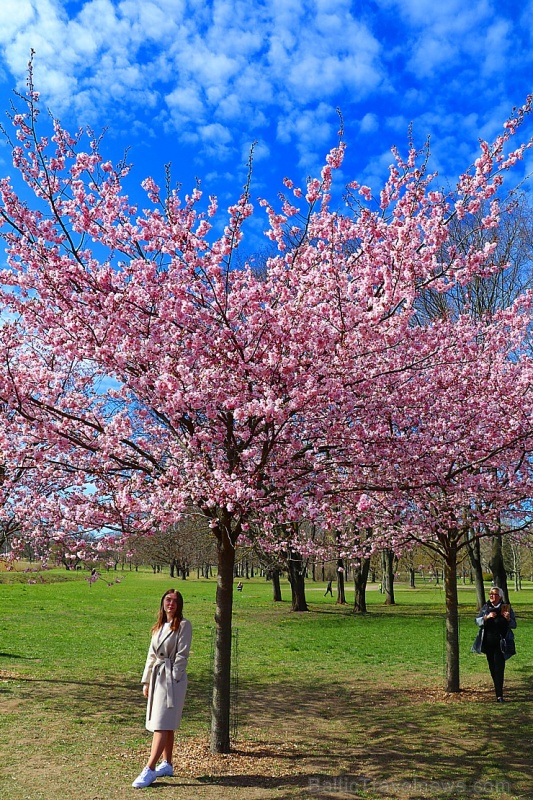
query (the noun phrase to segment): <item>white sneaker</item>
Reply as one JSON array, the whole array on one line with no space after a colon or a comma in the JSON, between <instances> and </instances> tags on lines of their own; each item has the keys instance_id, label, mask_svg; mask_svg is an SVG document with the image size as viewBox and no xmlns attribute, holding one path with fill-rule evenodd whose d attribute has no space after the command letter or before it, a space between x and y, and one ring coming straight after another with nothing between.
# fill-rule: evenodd
<instances>
[{"instance_id":1,"label":"white sneaker","mask_svg":"<svg viewBox=\"0 0 533 800\"><path fill-rule=\"evenodd\" d=\"M173 776L173 767L168 761L164 760L156 767L155 772L157 778L166 776L171 777Z\"/></svg>"},{"instance_id":2,"label":"white sneaker","mask_svg":"<svg viewBox=\"0 0 533 800\"><path fill-rule=\"evenodd\" d=\"M145 788L151 785L155 780L157 776L156 771L149 768L145 767L140 774L135 780L132 784L132 788Z\"/></svg>"}]
</instances>

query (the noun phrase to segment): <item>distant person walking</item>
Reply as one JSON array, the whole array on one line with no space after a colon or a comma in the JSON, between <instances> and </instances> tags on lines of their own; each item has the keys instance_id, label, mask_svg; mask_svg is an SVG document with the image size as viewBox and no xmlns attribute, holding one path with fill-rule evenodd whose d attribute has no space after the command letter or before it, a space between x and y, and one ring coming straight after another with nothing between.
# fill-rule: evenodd
<instances>
[{"instance_id":1,"label":"distant person walking","mask_svg":"<svg viewBox=\"0 0 533 800\"><path fill-rule=\"evenodd\" d=\"M511 630L517 627L514 613L510 605L503 602L503 591L498 587L492 587L489 594L489 601L484 604L476 618L476 623L480 628L472 649L476 652L485 654L495 691L497 702L504 703L503 687L504 683L505 661L515 653L514 636Z\"/></svg>"},{"instance_id":2,"label":"distant person walking","mask_svg":"<svg viewBox=\"0 0 533 800\"><path fill-rule=\"evenodd\" d=\"M333 596L332 585L332 580L329 580L327 584L326 593L325 591L324 596L327 596L329 593L332 597Z\"/></svg>"},{"instance_id":3,"label":"distant person walking","mask_svg":"<svg viewBox=\"0 0 533 800\"><path fill-rule=\"evenodd\" d=\"M133 788L144 788L151 785L158 777L173 776L172 755L175 731L180 725L187 687L187 677L186 670L192 638L191 622L183 618L183 598L179 591L169 588L162 597L157 620L151 631L152 636L145 667L142 677L143 693L147 699L146 728L153 733L150 757L146 765L133 783ZM161 755L163 760L156 766Z\"/></svg>"}]
</instances>

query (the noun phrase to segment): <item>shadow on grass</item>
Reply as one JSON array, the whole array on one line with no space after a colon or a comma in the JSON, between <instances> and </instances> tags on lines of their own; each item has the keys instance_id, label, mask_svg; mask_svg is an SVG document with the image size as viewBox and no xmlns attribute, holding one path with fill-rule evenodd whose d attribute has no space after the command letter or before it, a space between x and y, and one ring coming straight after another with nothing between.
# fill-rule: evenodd
<instances>
[{"instance_id":1,"label":"shadow on grass","mask_svg":"<svg viewBox=\"0 0 533 800\"><path fill-rule=\"evenodd\" d=\"M351 682L336 680L333 674L320 681L291 676L282 683L241 682L239 689L239 732L231 755L241 756L246 765L232 771L231 762L222 771L197 764L196 783L227 788L258 788L287 791L287 797L306 796L312 797L425 798L440 800L456 797L500 798L531 797L533 723L530 710L533 697L533 678L524 665L513 677L508 703L498 706L493 700L489 676L480 687L470 688L454 695L414 685L401 689L376 684L370 675L355 674ZM49 707L55 714L77 718L141 728L145 704L138 682L55 680L37 680L25 677L16 679L16 702L27 700L32 707ZM184 720L185 734L189 725L208 729L210 675L204 674L190 681ZM242 744L248 738L257 744L251 753Z\"/></svg>"},{"instance_id":2,"label":"shadow on grass","mask_svg":"<svg viewBox=\"0 0 533 800\"><path fill-rule=\"evenodd\" d=\"M133 723L137 719L141 719L146 702L138 684L127 684L115 682L81 681L62 679L35 679L27 676L11 675L2 688L2 693L7 700L11 694L18 703L27 701L41 710L50 710L56 713L66 715L74 720L82 720L87 723L93 720L123 724ZM11 681L16 684L16 689L10 686Z\"/></svg>"},{"instance_id":3,"label":"shadow on grass","mask_svg":"<svg viewBox=\"0 0 533 800\"><path fill-rule=\"evenodd\" d=\"M36 660L36 659L30 657L12 653L0 652L0 658L17 659L22 659L27 661Z\"/></svg>"},{"instance_id":4,"label":"shadow on grass","mask_svg":"<svg viewBox=\"0 0 533 800\"><path fill-rule=\"evenodd\" d=\"M12 694L22 701L28 701L42 708L52 708L57 712L66 714L73 718L83 718L87 722L93 719L106 722L136 725L142 724L146 705L140 681L122 682L113 677L99 681L90 681L70 679L43 679L11 673L6 675L0 687L0 692L4 695ZM211 676L205 675L189 683L187 698L187 712L189 716L208 727L211 680ZM16 689L12 688L10 683L16 683Z\"/></svg>"},{"instance_id":5,"label":"shadow on grass","mask_svg":"<svg viewBox=\"0 0 533 800\"><path fill-rule=\"evenodd\" d=\"M303 775L296 775L279 777L249 774L251 775L242 775L220 776L214 777L208 776L199 778L198 783L205 785L213 785L236 788L285 789L289 787L297 787L301 788L308 787L310 782L308 777Z\"/></svg>"},{"instance_id":6,"label":"shadow on grass","mask_svg":"<svg viewBox=\"0 0 533 800\"><path fill-rule=\"evenodd\" d=\"M530 709L533 696L533 678L524 676L519 685L512 688L509 702L502 706L495 703L488 680L485 688L469 689L455 695L413 687L401 690L374 685L363 677L356 677L351 688L332 680L310 685L304 681L276 685L262 694L253 686L241 686L241 718L243 725L252 725L261 719L261 728L272 730L274 738L293 739L305 760L308 779L318 781L311 785L324 786L335 776L349 776L352 783L360 787L382 785L389 794L396 785L425 784L430 797L465 796L481 789L484 797L531 796L532 755L526 743L532 741L533 727Z\"/></svg>"}]
</instances>

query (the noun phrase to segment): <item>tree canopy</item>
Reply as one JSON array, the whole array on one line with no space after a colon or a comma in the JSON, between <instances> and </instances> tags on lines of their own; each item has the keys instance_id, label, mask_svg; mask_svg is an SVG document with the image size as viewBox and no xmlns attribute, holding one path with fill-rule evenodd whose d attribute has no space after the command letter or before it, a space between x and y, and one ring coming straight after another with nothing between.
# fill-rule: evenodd
<instances>
[{"instance_id":1,"label":"tree canopy","mask_svg":"<svg viewBox=\"0 0 533 800\"><path fill-rule=\"evenodd\" d=\"M11 115L13 163L19 178L0 180L0 231L8 255L1 282L0 376L3 520L17 518L21 537L32 537L43 551L53 541L91 530L139 535L174 524L186 509L195 506L208 520L218 545L217 647L213 749L229 748L227 713L219 704L229 680L232 572L238 537L260 526L264 546L280 546L277 525L299 532L298 520L320 521L325 527L373 530L376 546L399 547L407 535L449 545L466 526L495 524L503 512L523 518L531 491L531 360L527 345L531 313L531 292L526 289L493 313L420 314L423 298L443 296L502 271L506 265L497 256L499 227L511 211L502 183L532 142L512 143L531 112L531 99L513 114L494 144L481 142L479 157L450 194L442 193L427 168L427 151L395 152L388 180L376 200L368 187L351 182L345 211L331 209L332 180L344 157L343 139L329 152L322 173L301 189L287 179L280 203L262 201L275 250L260 272L234 258L253 208L248 187L229 209L220 235L213 226L220 215L215 197L206 203L198 186L184 198L168 184L164 191L150 178L145 179L146 207L138 208L126 194L129 166L105 161L95 136L71 135L52 117L50 136L40 133L38 96L30 83L22 108ZM361 536L347 534L342 541L344 555L357 554ZM458 241L455 223L475 221Z\"/></svg>"}]
</instances>

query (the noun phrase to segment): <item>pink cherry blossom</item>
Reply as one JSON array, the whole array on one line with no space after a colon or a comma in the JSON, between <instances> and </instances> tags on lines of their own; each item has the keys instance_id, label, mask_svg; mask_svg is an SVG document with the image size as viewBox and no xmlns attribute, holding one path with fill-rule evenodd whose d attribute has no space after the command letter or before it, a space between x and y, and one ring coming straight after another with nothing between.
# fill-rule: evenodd
<instances>
[{"instance_id":1,"label":"pink cherry blossom","mask_svg":"<svg viewBox=\"0 0 533 800\"><path fill-rule=\"evenodd\" d=\"M503 512L518 519L531 492L531 363L526 343L531 314L531 295L525 294L500 313L477 321L465 314L420 322L416 306L424 292L444 293L494 272L493 244L482 236L459 248L450 236L450 220L464 220L484 209L479 228L495 234L507 207L498 200L503 176L521 159L532 140L509 146L531 113L530 98L493 144L481 143L481 155L448 197L435 188L436 177L426 171L427 153L393 151L394 163L376 204L368 187L352 182L345 211L329 209L333 173L342 166L344 144L332 149L320 176L299 190L290 179L284 184L297 201L261 202L275 251L259 274L250 263L234 264L246 220L254 213L248 186L220 220L219 202L196 187L182 200L176 191L163 200L156 182L145 179L146 205L141 211L126 194L128 167L103 160L95 137L72 136L55 121L50 139L37 134L37 100L31 91L23 114L14 114L13 164L19 178L0 180L0 234L5 242L7 265L2 271L3 326L0 330L1 447L4 461L2 520L18 520L20 541L12 543L14 553L30 540L39 556L96 561L133 534L149 535L156 527L169 527L193 506L209 521L219 552L217 602L216 691L228 691L227 638L230 632L234 557L240 536L260 530L262 548L328 556L326 540L315 545L302 520L339 532L333 553L358 559L374 548L402 549L414 540L456 547L458 531L494 525ZM212 747L227 748L228 720L214 715ZM101 533L118 538L102 548Z\"/></svg>"}]
</instances>

